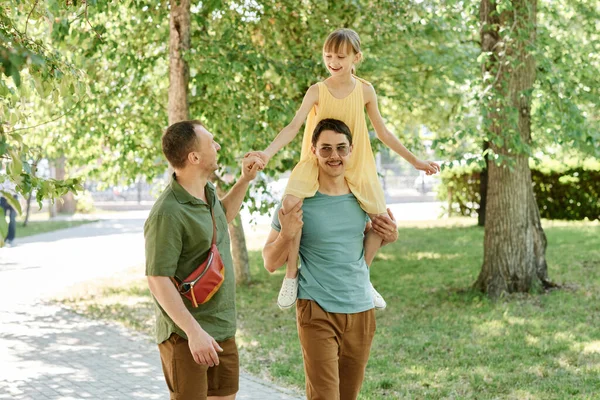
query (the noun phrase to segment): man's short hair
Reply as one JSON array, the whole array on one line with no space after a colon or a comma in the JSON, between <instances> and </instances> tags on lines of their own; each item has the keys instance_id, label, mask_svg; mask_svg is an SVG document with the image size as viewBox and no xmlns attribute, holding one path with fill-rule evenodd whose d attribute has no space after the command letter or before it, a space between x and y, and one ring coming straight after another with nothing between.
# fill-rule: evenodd
<instances>
[{"instance_id":1,"label":"man's short hair","mask_svg":"<svg viewBox=\"0 0 600 400\"><path fill-rule=\"evenodd\" d=\"M330 130L340 134L344 134L347 138L350 146L352 144L352 136L349 127L343 122L339 120L335 119L328 118L320 121L316 126L313 132L312 139L312 145L315 147L322 131L326 130Z\"/></svg>"},{"instance_id":2,"label":"man's short hair","mask_svg":"<svg viewBox=\"0 0 600 400\"><path fill-rule=\"evenodd\" d=\"M199 120L191 120L189 121L183 121L175 123L167 128L162 138L162 150L165 156L173 168L180 169L185 167L187 158L189 153L198 149L199 142L195 130L196 125L204 126Z\"/></svg>"}]
</instances>

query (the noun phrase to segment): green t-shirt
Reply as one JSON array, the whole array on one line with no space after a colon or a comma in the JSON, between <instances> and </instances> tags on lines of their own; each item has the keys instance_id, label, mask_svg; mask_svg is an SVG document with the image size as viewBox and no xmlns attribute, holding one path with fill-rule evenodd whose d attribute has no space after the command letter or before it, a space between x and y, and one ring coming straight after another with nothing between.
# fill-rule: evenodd
<instances>
[{"instance_id":1,"label":"green t-shirt","mask_svg":"<svg viewBox=\"0 0 600 400\"><path fill-rule=\"evenodd\" d=\"M364 259L364 231L368 217L361 208L353 194L330 196L317 192L314 197L304 199L302 207L303 213L303 225L300 246L300 261L298 298L314 300L327 312L349 314L362 312L374 308L369 282L369 270ZM278 215L279 206L273 218L272 226L277 232L281 230Z\"/></svg>"},{"instance_id":2,"label":"green t-shirt","mask_svg":"<svg viewBox=\"0 0 600 400\"><path fill-rule=\"evenodd\" d=\"M213 228L210 210L208 204L190 194L178 183L173 174L173 179L156 201L144 226L146 265L146 276L164 276L184 279L206 259L212 242ZM207 201L213 206L217 232L217 246L225 265L225 280L221 287L211 300L194 308L189 300L182 296L184 304L203 329L217 341L221 341L236 336L235 282L228 227L224 209L216 194L214 185L209 182L206 186ZM154 298L156 315L155 335L157 344L167 340L173 332L185 338L185 334L172 320Z\"/></svg>"}]
</instances>

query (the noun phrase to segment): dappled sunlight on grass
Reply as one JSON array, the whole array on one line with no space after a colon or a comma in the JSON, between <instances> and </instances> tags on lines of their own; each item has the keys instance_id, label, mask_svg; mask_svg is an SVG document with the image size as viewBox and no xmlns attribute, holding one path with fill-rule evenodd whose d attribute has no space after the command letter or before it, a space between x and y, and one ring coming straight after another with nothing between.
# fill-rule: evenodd
<instances>
[{"instance_id":1,"label":"dappled sunlight on grass","mask_svg":"<svg viewBox=\"0 0 600 400\"><path fill-rule=\"evenodd\" d=\"M396 261L398 258L399 257L395 254L386 254L380 253L376 255L374 260L377 261Z\"/></svg>"},{"instance_id":2,"label":"dappled sunlight on grass","mask_svg":"<svg viewBox=\"0 0 600 400\"><path fill-rule=\"evenodd\" d=\"M474 330L483 336L492 336L490 337L499 336L504 336L506 333L506 328L505 324L501 321L497 320L492 321L488 321L480 324L475 327L474 326Z\"/></svg>"},{"instance_id":3,"label":"dappled sunlight on grass","mask_svg":"<svg viewBox=\"0 0 600 400\"><path fill-rule=\"evenodd\" d=\"M48 220L46 215L46 220L30 220L25 228L22 224L22 221L17 221L16 234L17 239L25 237L54 231L62 229L71 228L98 221L96 220Z\"/></svg>"},{"instance_id":4,"label":"dappled sunlight on grass","mask_svg":"<svg viewBox=\"0 0 600 400\"><path fill-rule=\"evenodd\" d=\"M527 344L531 345L535 345L537 346L539 344L540 340L539 338L529 334L526 334L525 336L525 340Z\"/></svg>"},{"instance_id":5,"label":"dappled sunlight on grass","mask_svg":"<svg viewBox=\"0 0 600 400\"><path fill-rule=\"evenodd\" d=\"M507 323L511 325L524 325L526 322L525 318L522 318L510 316L505 316L504 318Z\"/></svg>"},{"instance_id":6,"label":"dappled sunlight on grass","mask_svg":"<svg viewBox=\"0 0 600 400\"><path fill-rule=\"evenodd\" d=\"M542 219L541 221L544 229L550 228L554 228L565 227L574 228L584 230L591 230L595 229L600 226L600 220L588 221L590 220L582 221L558 220L554 220Z\"/></svg>"},{"instance_id":7,"label":"dappled sunlight on grass","mask_svg":"<svg viewBox=\"0 0 600 400\"><path fill-rule=\"evenodd\" d=\"M506 296L495 303L470 288L481 268L484 231L471 221L463 226L400 228L400 240L382 249L373 264L371 274L373 284L388 302L388 309L377 313L377 328L360 400L399 399L590 399L596 395L600 368L600 323L600 249L596 238L600 237L600 225L572 224L548 227L546 231L549 242L547 257L550 279L564 284L564 289L551 291L545 294L518 294ZM276 307L276 300L284 270L271 275L264 270L260 253L254 250L250 255L252 282L250 286L238 288L238 340L242 368L256 375L300 388L305 384L294 309L283 312ZM116 277L96 291L86 288L86 295L73 299L71 305L93 316L121 321L142 331L151 326L152 307L146 282L139 270L133 278Z\"/></svg>"},{"instance_id":8,"label":"dappled sunlight on grass","mask_svg":"<svg viewBox=\"0 0 600 400\"><path fill-rule=\"evenodd\" d=\"M595 353L600 354L600 341L591 341L593 342L583 343L583 353L587 354L590 353Z\"/></svg>"},{"instance_id":9,"label":"dappled sunlight on grass","mask_svg":"<svg viewBox=\"0 0 600 400\"><path fill-rule=\"evenodd\" d=\"M511 391L508 395L508 398L514 399L525 400L541 400L546 399L535 395L528 391L518 389L520 390L515 390Z\"/></svg>"},{"instance_id":10,"label":"dappled sunlight on grass","mask_svg":"<svg viewBox=\"0 0 600 400\"><path fill-rule=\"evenodd\" d=\"M472 227L477 225L477 221L475 218L465 217L452 217L426 221L396 221L399 228L427 229L436 228L440 228L453 229L459 227Z\"/></svg>"},{"instance_id":11,"label":"dappled sunlight on grass","mask_svg":"<svg viewBox=\"0 0 600 400\"><path fill-rule=\"evenodd\" d=\"M460 254L444 254L433 252L415 252L413 253L408 253L402 256L403 259L410 260L429 260L444 259L448 260L457 258L461 256Z\"/></svg>"},{"instance_id":12,"label":"dappled sunlight on grass","mask_svg":"<svg viewBox=\"0 0 600 400\"><path fill-rule=\"evenodd\" d=\"M248 335L245 331L246 330L240 329L238 328L236 335L236 342L239 348L251 348L259 346L259 342L253 338Z\"/></svg>"},{"instance_id":13,"label":"dappled sunlight on grass","mask_svg":"<svg viewBox=\"0 0 600 400\"><path fill-rule=\"evenodd\" d=\"M119 322L130 328L147 333L149 335L153 334L154 326L154 305L143 272L143 266L135 266L124 272L105 278L101 278L81 284L74 285L65 290L56 300L77 312L95 318L114 320Z\"/></svg>"}]
</instances>

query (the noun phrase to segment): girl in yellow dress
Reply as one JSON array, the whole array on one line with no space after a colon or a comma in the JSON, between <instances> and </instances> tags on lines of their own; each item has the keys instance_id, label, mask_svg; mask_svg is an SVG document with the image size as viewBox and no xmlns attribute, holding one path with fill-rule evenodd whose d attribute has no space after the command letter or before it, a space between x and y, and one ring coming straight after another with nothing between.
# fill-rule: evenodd
<instances>
[{"instance_id":1,"label":"girl in yellow dress","mask_svg":"<svg viewBox=\"0 0 600 400\"><path fill-rule=\"evenodd\" d=\"M325 65L331 76L324 81L313 85L308 89L301 106L290 124L283 128L271 144L262 152L250 152L245 156L258 155L266 164L274 154L294 139L303 123L306 120L300 160L293 170L285 191L283 206L284 213L292 208L305 198L314 196L318 188L318 170L316 158L311 151L311 141L313 130L319 121L326 118L338 119L347 124L353 136L353 151L346 169L345 177L352 192L365 212L371 216L387 214L384 193L377 175L376 165L369 138L364 110L365 108L379 139L386 145L413 165L416 169L425 171L429 175L439 171L439 165L434 162L418 160L386 127L378 109L376 94L372 84L354 75L355 65L360 62L362 56L359 35L351 29L338 29L329 35L323 47L323 57ZM300 240L300 234L296 239L294 250L289 253L284 281L278 299L278 306L283 309L289 308L295 303L297 294L298 252ZM377 235L370 232L365 240L365 254L369 253L369 249L378 249L383 240ZM372 288L376 308L386 308L385 300Z\"/></svg>"}]
</instances>

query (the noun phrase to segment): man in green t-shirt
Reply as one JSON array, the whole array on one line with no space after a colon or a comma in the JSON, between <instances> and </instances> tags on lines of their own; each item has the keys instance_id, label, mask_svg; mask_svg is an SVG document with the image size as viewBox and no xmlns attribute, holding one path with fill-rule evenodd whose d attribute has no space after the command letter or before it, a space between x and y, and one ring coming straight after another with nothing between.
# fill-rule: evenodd
<instances>
[{"instance_id":1,"label":"man in green t-shirt","mask_svg":"<svg viewBox=\"0 0 600 400\"><path fill-rule=\"evenodd\" d=\"M156 317L155 333L166 381L172 400L206 400L208 395L213 399L234 399L238 390L239 370L238 354L235 339L236 326L235 283L228 228L228 224L238 213L249 184L263 165L260 159L250 157L243 160L241 177L225 197L218 199L214 185L207 181L217 168L217 152L220 148L210 132L198 121L182 121L169 126L162 138L162 151L174 170L172 180L154 204L144 227L147 280L155 301ZM213 222L211 210L214 216L216 231L216 244L224 265L224 283L209 301L196 307L186 298L180 295L172 279L181 281L189 275L207 258L213 239Z\"/></svg>"},{"instance_id":2,"label":"man in green t-shirt","mask_svg":"<svg viewBox=\"0 0 600 400\"><path fill-rule=\"evenodd\" d=\"M325 119L316 124L312 139L312 149L317 161L319 172L319 188L314 197L304 199L302 203L286 214L279 208L273 218L272 228L263 252L266 270L272 272L284 265L295 236L301 231L300 248L299 252L301 265L298 282L297 325L303 354L306 384L307 399L332 399L349 400L356 399L361 387L375 331L375 319L373 298L371 291L368 266L374 258L377 249L364 249L365 234L377 234L384 239L383 245L397 240L398 234L393 215L373 217L371 232L368 227L368 218L349 188L344 175L352 151L352 137L348 127L341 120Z\"/></svg>"}]
</instances>

